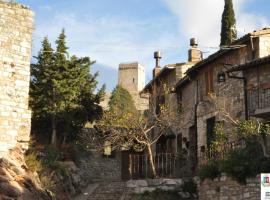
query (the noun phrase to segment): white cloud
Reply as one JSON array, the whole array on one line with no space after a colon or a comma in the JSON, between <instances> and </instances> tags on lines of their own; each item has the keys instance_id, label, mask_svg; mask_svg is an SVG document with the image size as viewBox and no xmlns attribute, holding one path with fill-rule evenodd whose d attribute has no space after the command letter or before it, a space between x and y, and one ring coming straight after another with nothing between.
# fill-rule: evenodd
<instances>
[{"instance_id":1,"label":"white cloud","mask_svg":"<svg viewBox=\"0 0 270 200\"><path fill-rule=\"evenodd\" d=\"M38 22L35 34L35 40L39 40L34 43L35 47L34 52L41 47L39 42L44 36L49 35L50 41L54 42L60 32L62 27L66 30L68 46L70 47L70 52L79 56L87 56L101 63L114 68L117 68L119 63L123 62L136 61L143 62L149 69L152 69L153 63L153 51L161 49L167 49L178 44L178 39L174 32L165 31L164 26L166 26L166 20L160 20L158 25L149 20L142 21L131 21L127 19L117 18L110 16L105 16L97 18L93 18L90 16L83 18L71 13L69 14L59 14L48 21Z\"/></svg>"},{"instance_id":2,"label":"white cloud","mask_svg":"<svg viewBox=\"0 0 270 200\"><path fill-rule=\"evenodd\" d=\"M163 0L171 11L178 17L179 21L179 31L182 32L186 39L193 37L198 38L200 45L206 47L218 47L220 39L221 19L222 14L224 5L224 0ZM234 0L234 7L236 15L237 21L237 28L239 31L239 35L243 35L243 32L247 33L259 28L262 28L269 23L265 17L245 12L244 7L248 2L250 0Z\"/></svg>"},{"instance_id":3,"label":"white cloud","mask_svg":"<svg viewBox=\"0 0 270 200\"><path fill-rule=\"evenodd\" d=\"M263 28L269 26L269 22L268 19L263 16L258 15L250 13L242 13L238 20L238 32L241 34L246 34L246 33L254 31L254 30Z\"/></svg>"}]
</instances>

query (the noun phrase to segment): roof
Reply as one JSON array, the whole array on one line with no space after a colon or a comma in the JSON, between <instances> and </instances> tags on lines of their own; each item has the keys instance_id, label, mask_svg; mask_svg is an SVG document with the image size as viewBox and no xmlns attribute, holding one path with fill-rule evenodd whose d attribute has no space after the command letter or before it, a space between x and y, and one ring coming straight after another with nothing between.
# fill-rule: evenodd
<instances>
[{"instance_id":1,"label":"roof","mask_svg":"<svg viewBox=\"0 0 270 200\"><path fill-rule=\"evenodd\" d=\"M270 65L270 56L266 56L266 57L256 59L241 65L237 65L233 67L229 70L226 71L228 72L232 72L245 70L256 66L269 63Z\"/></svg>"},{"instance_id":2,"label":"roof","mask_svg":"<svg viewBox=\"0 0 270 200\"><path fill-rule=\"evenodd\" d=\"M170 71L174 70L176 67L177 66L181 66L186 64L188 63L177 63L175 64L171 64L165 65L157 75L147 84L141 92L145 92L146 90L150 89L150 88L156 80L157 80L163 75L167 72Z\"/></svg>"},{"instance_id":3,"label":"roof","mask_svg":"<svg viewBox=\"0 0 270 200\"><path fill-rule=\"evenodd\" d=\"M177 82L175 88L179 87L177 86L182 86L187 83L189 82L190 78L187 76L185 76Z\"/></svg>"},{"instance_id":4,"label":"roof","mask_svg":"<svg viewBox=\"0 0 270 200\"><path fill-rule=\"evenodd\" d=\"M229 47L225 47L223 46L220 50L215 53L211 55L207 58L199 62L189 69L186 71L187 76L197 71L206 65L214 61L218 58L226 53L235 49L243 47L242 45L246 42L249 41L250 37L257 37L261 35L268 34L270 34L270 28L265 28L258 31L256 31L247 34L233 42ZM176 87L181 87L182 85L183 84L187 82L181 79L176 85ZM185 79L185 78L186 77L182 78Z\"/></svg>"}]
</instances>

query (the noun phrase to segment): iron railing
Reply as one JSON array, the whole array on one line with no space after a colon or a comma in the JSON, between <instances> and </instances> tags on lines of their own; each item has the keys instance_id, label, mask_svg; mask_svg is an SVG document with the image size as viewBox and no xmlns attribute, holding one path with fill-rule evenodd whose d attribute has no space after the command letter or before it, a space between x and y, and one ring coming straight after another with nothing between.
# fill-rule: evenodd
<instances>
[{"instance_id":1,"label":"iron railing","mask_svg":"<svg viewBox=\"0 0 270 200\"><path fill-rule=\"evenodd\" d=\"M158 177L167 178L171 178L176 177L178 167L180 163L180 154L166 153L159 153L154 156L153 159L154 164L156 171ZM134 154L130 154L129 157L129 171L131 179L150 178L154 177L153 176L152 170L150 162L150 157L148 154L138 155Z\"/></svg>"},{"instance_id":2,"label":"iron railing","mask_svg":"<svg viewBox=\"0 0 270 200\"><path fill-rule=\"evenodd\" d=\"M261 88L256 88L258 89L253 89L248 91L248 102L249 114L252 115L255 113L255 110L260 109L262 109L270 107L270 88L265 89Z\"/></svg>"},{"instance_id":3,"label":"iron railing","mask_svg":"<svg viewBox=\"0 0 270 200\"><path fill-rule=\"evenodd\" d=\"M201 152L199 158L199 164L205 164L212 160L222 160L225 158L229 151L239 148L245 148L246 146L245 140L241 139L239 140L233 141L223 144L218 145L216 146L212 146L204 152Z\"/></svg>"}]
</instances>

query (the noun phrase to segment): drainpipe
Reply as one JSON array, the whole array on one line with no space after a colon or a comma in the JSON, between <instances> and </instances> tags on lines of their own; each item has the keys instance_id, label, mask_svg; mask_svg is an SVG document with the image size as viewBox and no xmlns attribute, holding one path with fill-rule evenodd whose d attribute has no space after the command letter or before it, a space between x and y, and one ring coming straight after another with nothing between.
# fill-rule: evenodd
<instances>
[{"instance_id":1,"label":"drainpipe","mask_svg":"<svg viewBox=\"0 0 270 200\"><path fill-rule=\"evenodd\" d=\"M247 87L247 79L245 77L241 77L232 75L231 74L227 72L228 77L231 78L241 80L243 81L244 93L244 99L245 115L245 120L248 120L249 119L248 110L248 102Z\"/></svg>"},{"instance_id":2,"label":"drainpipe","mask_svg":"<svg viewBox=\"0 0 270 200\"><path fill-rule=\"evenodd\" d=\"M197 121L197 110L199 102L199 97L198 99L199 93L199 82L200 81L196 80L196 93L195 106L194 119L195 117L194 122L195 128L196 138L197 136L196 141L196 164L195 168L197 167L198 163L198 151L199 153L198 144L198 136Z\"/></svg>"}]
</instances>

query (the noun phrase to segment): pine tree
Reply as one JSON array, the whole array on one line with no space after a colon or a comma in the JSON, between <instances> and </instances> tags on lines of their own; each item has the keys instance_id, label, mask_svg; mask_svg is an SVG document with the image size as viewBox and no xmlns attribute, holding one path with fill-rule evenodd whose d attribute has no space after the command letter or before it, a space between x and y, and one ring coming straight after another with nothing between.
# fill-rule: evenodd
<instances>
[{"instance_id":1,"label":"pine tree","mask_svg":"<svg viewBox=\"0 0 270 200\"><path fill-rule=\"evenodd\" d=\"M220 46L226 45L230 45L237 37L236 26L236 22L235 15L234 11L233 4L232 0L225 0L225 4L224 9L222 16L222 21L221 34L221 39Z\"/></svg>"},{"instance_id":2,"label":"pine tree","mask_svg":"<svg viewBox=\"0 0 270 200\"><path fill-rule=\"evenodd\" d=\"M132 112L136 110L136 108L132 97L129 92L119 85L115 87L112 93L112 95L109 102L110 110L113 110L119 112L124 112L122 113L128 112Z\"/></svg>"},{"instance_id":3,"label":"pine tree","mask_svg":"<svg viewBox=\"0 0 270 200\"><path fill-rule=\"evenodd\" d=\"M103 87L96 95L95 93L97 86L96 75L92 75L90 72L90 66L93 64L88 57L82 58L77 58L75 55L70 58L68 56L64 30L63 29L56 42L56 51L53 50L47 38L43 40L41 49L38 56L36 57L37 63L31 65L31 76L30 105L33 112L33 132L41 132L39 125L46 125L45 129L47 133L49 129L50 131L51 144L55 145L58 140L58 136L62 138L63 143L65 143L67 136L69 139L74 137L85 124L88 121L93 121L101 115L102 111L101 107L98 105L100 102L104 93L105 87Z\"/></svg>"},{"instance_id":4,"label":"pine tree","mask_svg":"<svg viewBox=\"0 0 270 200\"><path fill-rule=\"evenodd\" d=\"M34 57L38 60L36 64L31 64L31 73L30 96L30 105L33 111L34 118L37 119L41 119L45 117L46 113L47 113L51 114L53 111L52 106L53 102L49 101L44 101L44 98L52 99L53 93L52 95L53 82L51 78L48 78L53 76L54 72L53 68L54 64L54 61L53 50L50 43L49 42L47 37L46 36L42 42L42 47L40 51L39 52L37 57Z\"/></svg>"}]
</instances>

